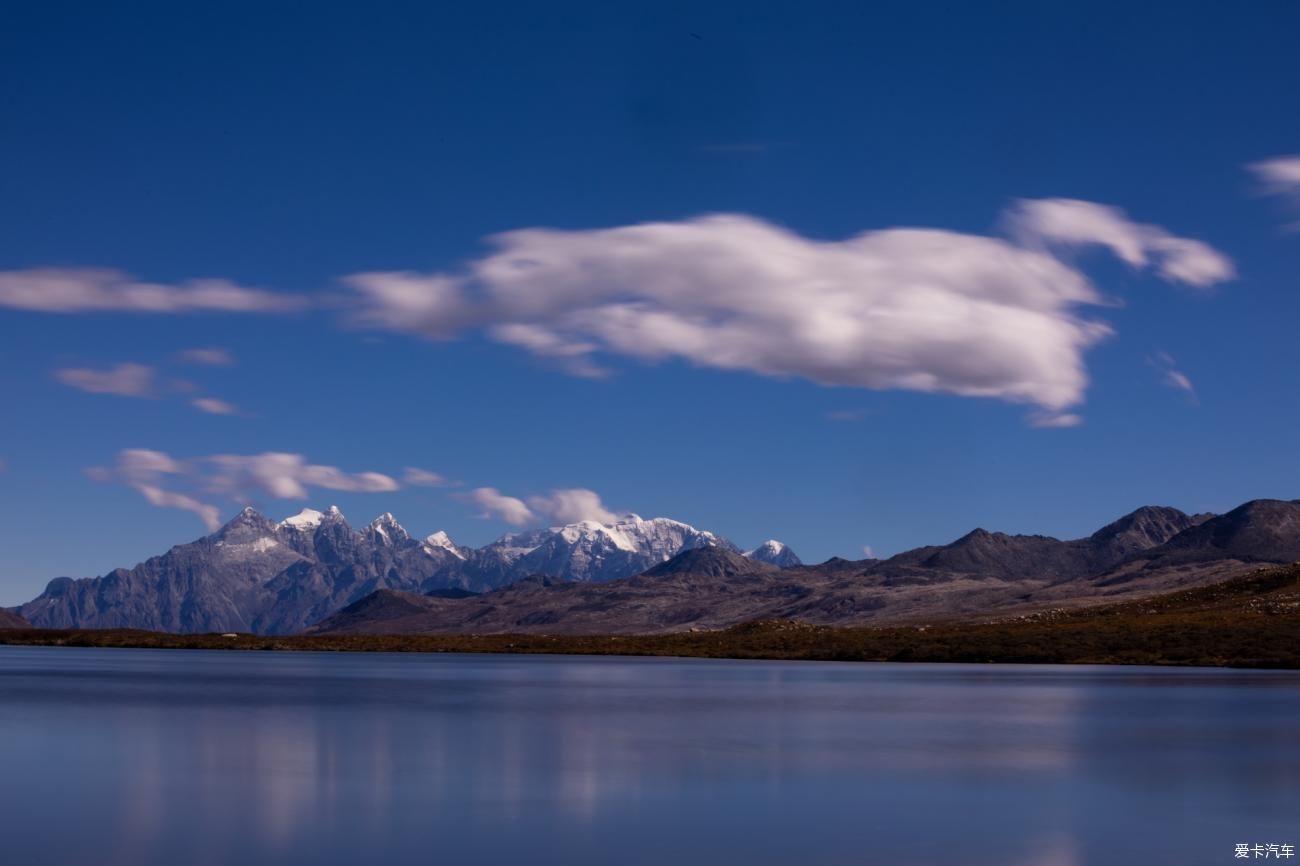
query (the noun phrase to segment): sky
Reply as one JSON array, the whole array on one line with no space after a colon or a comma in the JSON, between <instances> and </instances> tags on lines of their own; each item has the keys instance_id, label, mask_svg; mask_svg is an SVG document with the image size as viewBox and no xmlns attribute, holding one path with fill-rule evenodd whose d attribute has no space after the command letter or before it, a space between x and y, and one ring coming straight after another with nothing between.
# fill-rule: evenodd
<instances>
[{"instance_id":1,"label":"sky","mask_svg":"<svg viewBox=\"0 0 1300 866\"><path fill-rule=\"evenodd\" d=\"M276 518L337 503L355 525L389 510L415 535L441 530L473 546L519 528L628 514L676 517L750 547L776 536L809 561L882 555L955 538L975 527L1076 538L1145 503L1221 512L1253 497L1300 498L1300 366L1295 363L1300 231L1299 7L1291 3L712 3L170 5L30 4L9 11L0 42L0 604L30 600L55 576L98 576L202 535L249 503Z\"/></svg>"}]
</instances>

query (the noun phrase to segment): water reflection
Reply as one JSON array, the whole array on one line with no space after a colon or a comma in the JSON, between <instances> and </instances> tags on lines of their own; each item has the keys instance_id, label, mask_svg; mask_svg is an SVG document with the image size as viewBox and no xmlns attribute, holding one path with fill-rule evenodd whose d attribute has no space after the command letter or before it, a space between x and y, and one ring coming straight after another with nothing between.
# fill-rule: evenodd
<instances>
[{"instance_id":1,"label":"water reflection","mask_svg":"<svg viewBox=\"0 0 1300 866\"><path fill-rule=\"evenodd\" d=\"M1133 669L835 665L573 658L199 653L0 647L0 763L20 784L7 786L0 800L13 862L94 863L531 863L938 863L1076 866L1089 863L1221 863L1237 841L1294 841L1300 794L1300 677L1291 674Z\"/></svg>"}]
</instances>

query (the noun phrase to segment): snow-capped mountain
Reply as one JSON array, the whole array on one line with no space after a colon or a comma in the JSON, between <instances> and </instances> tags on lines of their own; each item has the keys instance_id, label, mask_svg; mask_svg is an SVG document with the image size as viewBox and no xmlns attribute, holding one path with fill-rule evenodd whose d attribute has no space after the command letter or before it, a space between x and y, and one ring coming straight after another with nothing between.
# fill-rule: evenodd
<instances>
[{"instance_id":1,"label":"snow-capped mountain","mask_svg":"<svg viewBox=\"0 0 1300 866\"><path fill-rule=\"evenodd\" d=\"M508 535L479 549L458 546L444 531L416 540L387 512L360 530L352 528L337 506L323 511L307 508L277 523L248 507L212 535L178 546L131 569L118 569L100 578L52 581L41 596L18 609L21 615L36 626L55 628L139 628L183 632L230 631L293 633L380 588L425 593L445 589L488 591L536 574L568 581L605 581L635 575L686 550L709 546L739 552L727 539L668 518L643 519L633 514L610 525L590 521Z\"/></svg>"},{"instance_id":2,"label":"snow-capped mountain","mask_svg":"<svg viewBox=\"0 0 1300 866\"><path fill-rule=\"evenodd\" d=\"M613 524L585 521L564 526L508 535L477 551L477 564L487 574L513 575L514 579L534 575L543 575L581 582L599 582L637 574L686 550L709 546L715 546L739 552L731 542L714 534L668 518L643 519L636 515L629 515Z\"/></svg>"},{"instance_id":3,"label":"snow-capped mountain","mask_svg":"<svg viewBox=\"0 0 1300 866\"><path fill-rule=\"evenodd\" d=\"M770 539L755 549L747 551L743 555L751 559L775 565L781 568L785 568L803 565L802 561L794 551L787 545L775 539Z\"/></svg>"}]
</instances>

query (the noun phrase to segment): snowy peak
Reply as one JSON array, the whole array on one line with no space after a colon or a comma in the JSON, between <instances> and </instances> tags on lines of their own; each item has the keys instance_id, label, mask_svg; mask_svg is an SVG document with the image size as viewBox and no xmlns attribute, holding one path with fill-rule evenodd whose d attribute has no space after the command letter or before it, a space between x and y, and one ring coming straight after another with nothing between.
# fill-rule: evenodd
<instances>
[{"instance_id":1,"label":"snowy peak","mask_svg":"<svg viewBox=\"0 0 1300 866\"><path fill-rule=\"evenodd\" d=\"M783 568L798 566L803 564L797 554L787 545L775 539L770 539L755 549L745 552L744 556L755 561L768 563Z\"/></svg>"},{"instance_id":2,"label":"snowy peak","mask_svg":"<svg viewBox=\"0 0 1300 866\"><path fill-rule=\"evenodd\" d=\"M431 534L424 539L424 546L428 552L439 550L444 550L462 560L467 559L467 554L463 549L456 545L445 531L440 530Z\"/></svg>"},{"instance_id":3,"label":"snowy peak","mask_svg":"<svg viewBox=\"0 0 1300 866\"><path fill-rule=\"evenodd\" d=\"M411 537L391 513L386 512L374 520L367 529L376 542L389 545L402 544L410 541Z\"/></svg>"},{"instance_id":4,"label":"snowy peak","mask_svg":"<svg viewBox=\"0 0 1300 866\"><path fill-rule=\"evenodd\" d=\"M279 525L282 527L302 531L312 531L322 523L324 516L322 512L309 508L304 508L297 514L284 519Z\"/></svg>"},{"instance_id":5,"label":"snowy peak","mask_svg":"<svg viewBox=\"0 0 1300 866\"><path fill-rule=\"evenodd\" d=\"M475 552L474 562L486 572L506 581L536 575L575 581L605 581L637 574L686 550L708 547L716 547L738 554L739 550L728 541L714 534L668 518L645 519L630 514L612 523L585 521L547 529L509 535Z\"/></svg>"}]
</instances>

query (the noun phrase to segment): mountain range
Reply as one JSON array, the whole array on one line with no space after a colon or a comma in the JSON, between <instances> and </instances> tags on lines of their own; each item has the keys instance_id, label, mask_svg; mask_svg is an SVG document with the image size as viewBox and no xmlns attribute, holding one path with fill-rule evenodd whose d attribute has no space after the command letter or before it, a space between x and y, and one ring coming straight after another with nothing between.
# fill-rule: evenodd
<instances>
[{"instance_id":1,"label":"mountain range","mask_svg":"<svg viewBox=\"0 0 1300 866\"><path fill-rule=\"evenodd\" d=\"M322 512L309 509L278 523L248 508L215 533L134 566L89 579L56 578L42 595L12 611L39 628L137 628L182 632L237 631L282 634L302 631L634 633L722 627L760 617L781 617L823 624L852 624L974 617L1048 606L1067 606L1130 598L1217 581L1256 564L1300 561L1300 501L1253 500L1223 515L1190 515L1169 507L1143 507L1085 537L1071 540L975 530L949 544L919 548L882 560L833 560L804 566L786 545L773 540L744 554L725 538L671 519L629 516L608 525L591 521L509 535L478 549L459 546L443 533L413 539L389 513L360 530L351 528L335 507Z\"/></svg>"},{"instance_id":2,"label":"mountain range","mask_svg":"<svg viewBox=\"0 0 1300 866\"><path fill-rule=\"evenodd\" d=\"M739 553L738 548L725 538L667 518L644 519L631 514L609 525L591 521L507 535L481 548L461 547L440 531L422 539L413 538L389 512L359 530L351 527L337 507L322 511L307 509L278 523L247 507L212 535L176 547L129 569L118 568L96 579L52 579L43 594L13 611L34 626L50 628L135 628L180 632L242 631L275 634L295 633L378 589L425 593L456 589L476 594L540 574L568 582L606 581L635 575L688 549L708 546ZM757 559L796 565L799 559L784 543L770 541L748 554Z\"/></svg>"}]
</instances>

